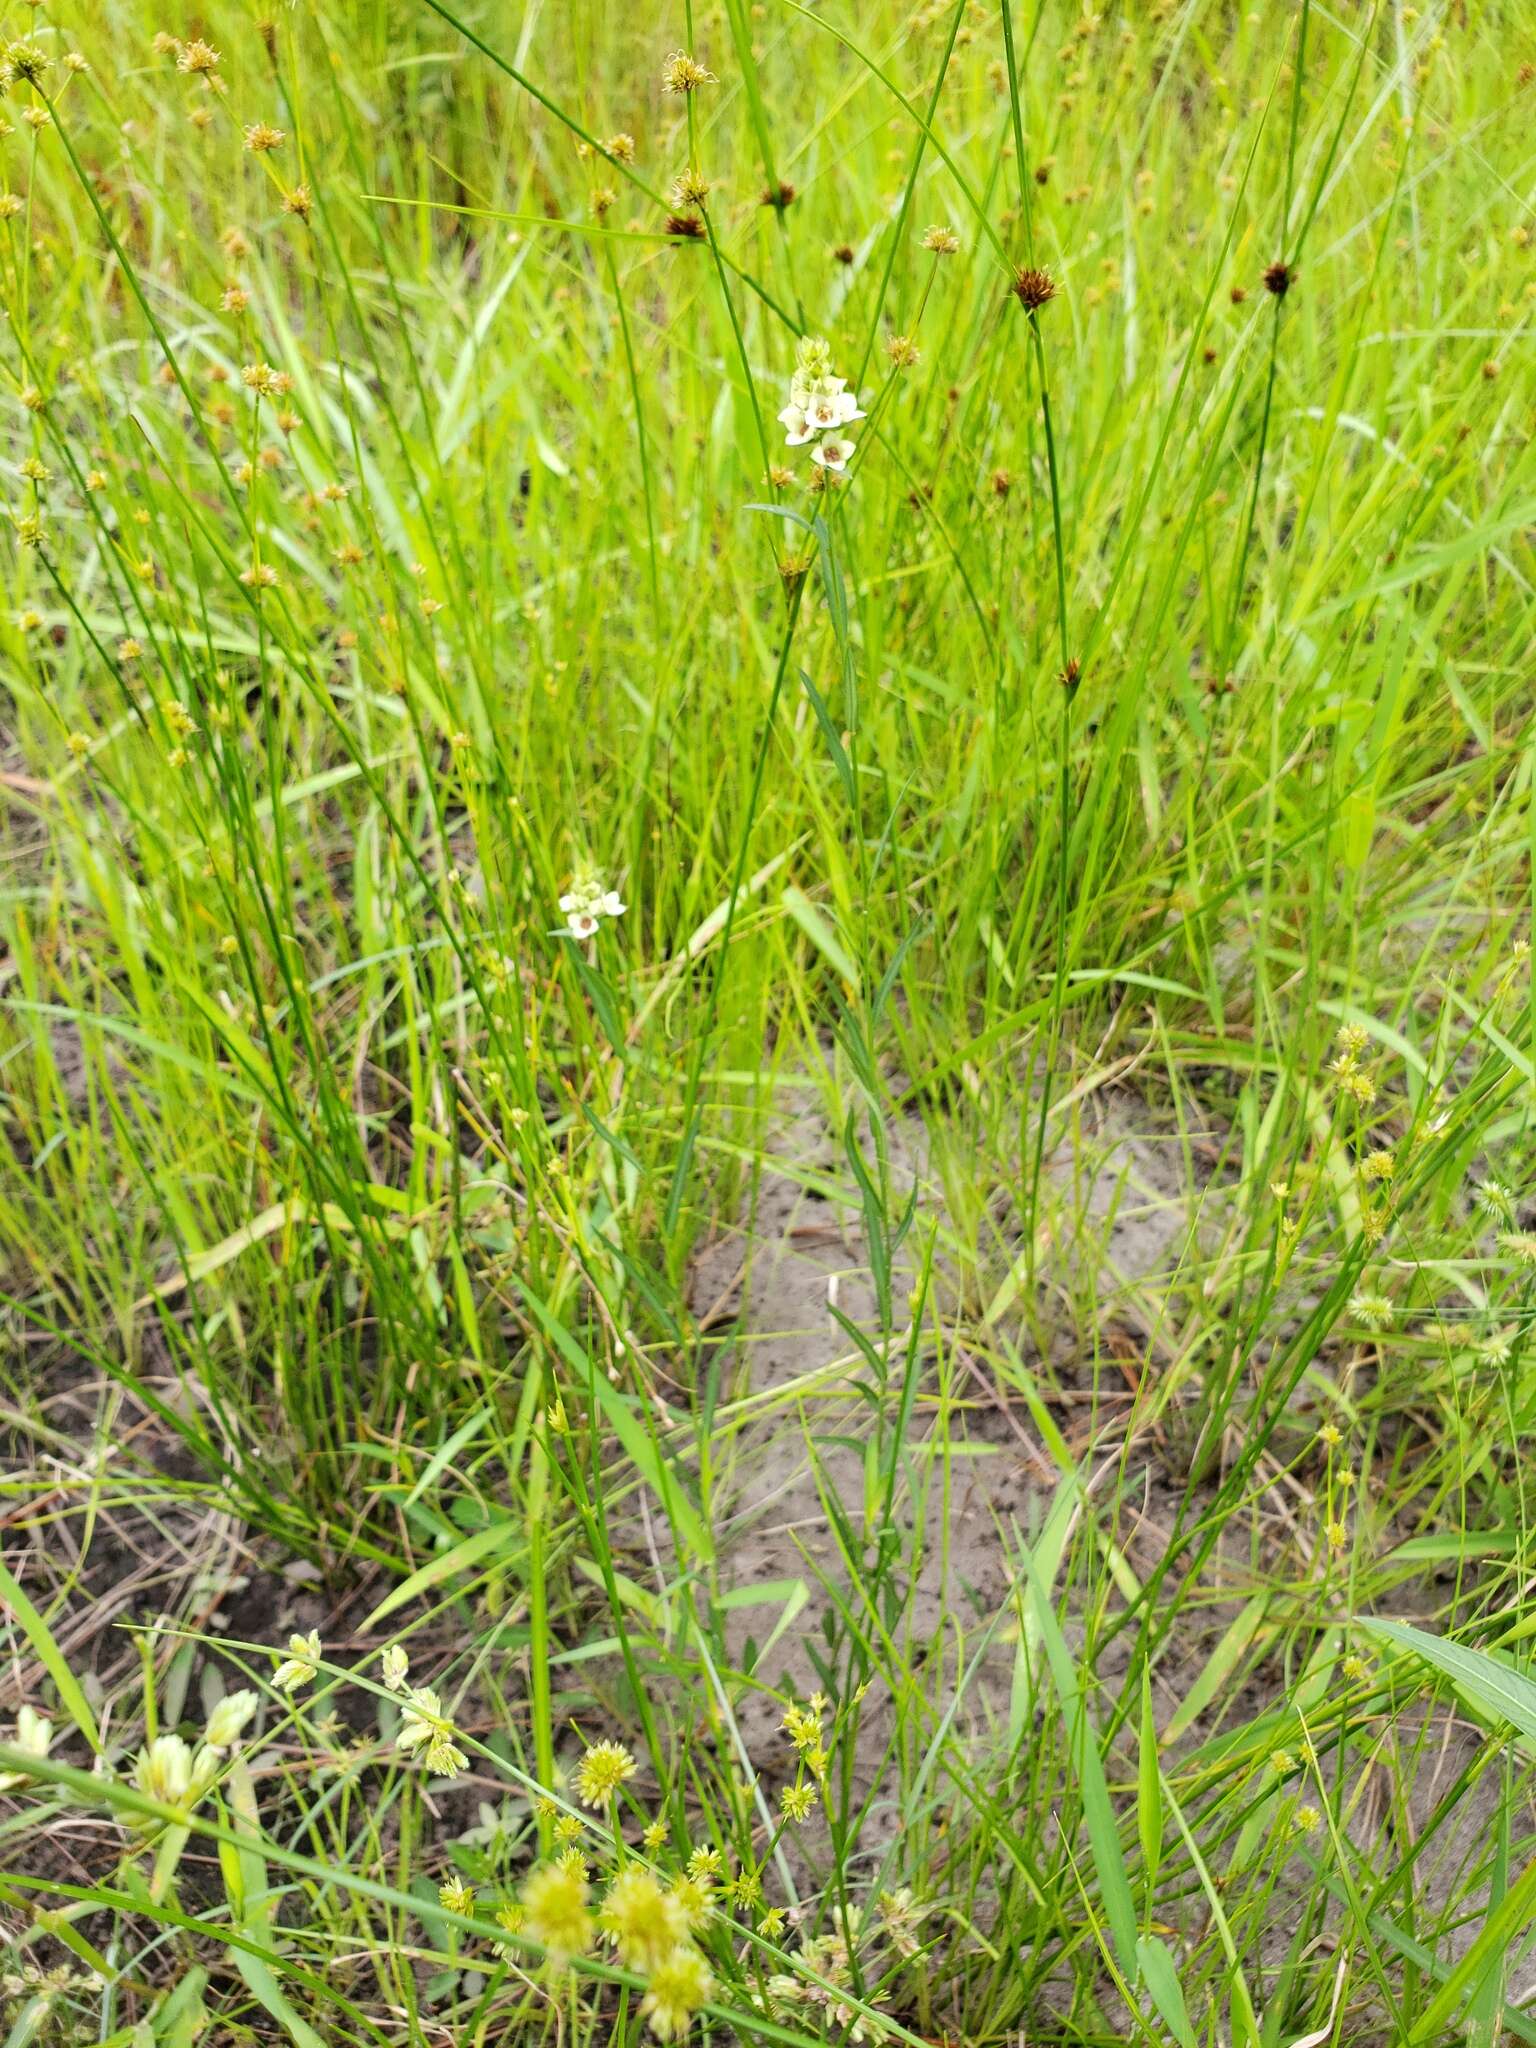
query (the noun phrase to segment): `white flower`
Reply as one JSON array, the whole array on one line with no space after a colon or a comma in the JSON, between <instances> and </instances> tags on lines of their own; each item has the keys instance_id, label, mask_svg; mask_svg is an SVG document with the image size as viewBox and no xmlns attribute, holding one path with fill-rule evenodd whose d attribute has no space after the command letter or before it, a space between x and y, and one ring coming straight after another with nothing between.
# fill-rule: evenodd
<instances>
[{"instance_id":1,"label":"white flower","mask_svg":"<svg viewBox=\"0 0 1536 2048\"><path fill-rule=\"evenodd\" d=\"M813 439L816 431L808 422L806 407L793 399L777 416L786 429L786 445L799 446Z\"/></svg>"},{"instance_id":2,"label":"white flower","mask_svg":"<svg viewBox=\"0 0 1536 2048\"><path fill-rule=\"evenodd\" d=\"M243 1690L226 1696L219 1702L208 1719L204 1739L207 1746L214 1751L222 1751L233 1746L259 1705L257 1693L250 1690Z\"/></svg>"},{"instance_id":3,"label":"white flower","mask_svg":"<svg viewBox=\"0 0 1536 2048\"><path fill-rule=\"evenodd\" d=\"M604 889L598 875L588 871L577 876L570 891L559 898L559 908L568 921L558 934L582 941L596 934L602 917L617 918L627 909L617 892Z\"/></svg>"},{"instance_id":4,"label":"white flower","mask_svg":"<svg viewBox=\"0 0 1536 2048\"><path fill-rule=\"evenodd\" d=\"M798 370L791 379L790 404L804 411L816 399L836 399L845 392L846 381L843 377L830 374L810 376Z\"/></svg>"},{"instance_id":5,"label":"white flower","mask_svg":"<svg viewBox=\"0 0 1536 2048\"><path fill-rule=\"evenodd\" d=\"M408 1655L400 1645L392 1644L383 1652L380 1660L382 1684L391 1692L400 1692L405 1689L409 1665Z\"/></svg>"},{"instance_id":6,"label":"white flower","mask_svg":"<svg viewBox=\"0 0 1536 2048\"><path fill-rule=\"evenodd\" d=\"M855 451L853 443L833 437L823 441L812 452L812 460L823 468L841 474Z\"/></svg>"},{"instance_id":7,"label":"white flower","mask_svg":"<svg viewBox=\"0 0 1536 2048\"><path fill-rule=\"evenodd\" d=\"M27 1755L39 1758L46 1757L52 1738L52 1722L24 1704L18 1712L12 1746ZM0 1775L0 1791L4 1791L28 1781L28 1775L24 1770Z\"/></svg>"},{"instance_id":8,"label":"white flower","mask_svg":"<svg viewBox=\"0 0 1536 2048\"><path fill-rule=\"evenodd\" d=\"M170 1806L182 1805L193 1785L193 1761L191 1751L183 1738L174 1734L162 1734L138 1754L134 1767L134 1779L138 1789L147 1797Z\"/></svg>"},{"instance_id":9,"label":"white flower","mask_svg":"<svg viewBox=\"0 0 1536 2048\"><path fill-rule=\"evenodd\" d=\"M409 1756L422 1750L427 1768L440 1776L451 1777L468 1768L468 1759L454 1740L455 1730L451 1722L443 1713L438 1695L428 1687L410 1691L402 1716L402 1726L396 1741L396 1747Z\"/></svg>"},{"instance_id":10,"label":"white flower","mask_svg":"<svg viewBox=\"0 0 1536 2048\"><path fill-rule=\"evenodd\" d=\"M822 434L834 433L838 428L864 416L854 395L845 391L836 393L820 391L811 397L805 415L808 427L813 433Z\"/></svg>"},{"instance_id":11,"label":"white flower","mask_svg":"<svg viewBox=\"0 0 1536 2048\"><path fill-rule=\"evenodd\" d=\"M323 1653L318 1631L311 1631L307 1636L295 1634L289 1638L289 1656L280 1662L273 1676L273 1686L280 1691L290 1692L313 1681L317 1674L319 1660Z\"/></svg>"},{"instance_id":12,"label":"white flower","mask_svg":"<svg viewBox=\"0 0 1536 2048\"><path fill-rule=\"evenodd\" d=\"M785 427L788 446L797 446L820 439L811 459L825 471L842 472L854 450L840 431L865 416L854 392L847 390L847 380L832 371L830 346L823 339L803 338L798 347L796 365L790 384L789 402L777 417Z\"/></svg>"}]
</instances>

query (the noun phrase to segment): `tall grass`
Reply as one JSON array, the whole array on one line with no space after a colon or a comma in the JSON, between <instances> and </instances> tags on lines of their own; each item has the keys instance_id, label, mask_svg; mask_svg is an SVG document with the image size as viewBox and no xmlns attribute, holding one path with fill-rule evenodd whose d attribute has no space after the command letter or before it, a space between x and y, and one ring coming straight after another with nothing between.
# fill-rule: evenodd
<instances>
[{"instance_id":1,"label":"tall grass","mask_svg":"<svg viewBox=\"0 0 1536 2048\"><path fill-rule=\"evenodd\" d=\"M155 19L132 0L50 1L8 18L3 265L9 587L1 609L0 1210L8 1613L16 1726L0 1888L18 1946L11 2037L465 2039L534 2026L602 2038L711 2025L723 2038L1262 2042L1531 2038L1528 1622L1531 1218L1531 232L1525 121L1536 42L1519 6L948 5L692 4L670 11L333 4ZM536 1880L577 1839L602 1890L622 1869L718 1870L679 1950L712 1981L670 2009L645 1946L597 1938L553 1974ZM788 1344L758 1274L805 1242L777 1224L796 1188L833 1227L859 1304ZM846 475L828 480L777 423L802 345L820 338L860 404ZM374 1654L399 1639L463 1768L425 1767ZM238 1683L261 1703L190 1781L157 1737L191 1737ZM796 1489L761 1586L740 1576L759 1474ZM624 1743L637 1771L589 1812L572 1773L599 1741ZM734 1240L748 1272L721 1309L698 1276ZM279 1687L268 1652L316 1628L311 1675ZM574 938L562 895L622 901Z\"/></svg>"}]
</instances>

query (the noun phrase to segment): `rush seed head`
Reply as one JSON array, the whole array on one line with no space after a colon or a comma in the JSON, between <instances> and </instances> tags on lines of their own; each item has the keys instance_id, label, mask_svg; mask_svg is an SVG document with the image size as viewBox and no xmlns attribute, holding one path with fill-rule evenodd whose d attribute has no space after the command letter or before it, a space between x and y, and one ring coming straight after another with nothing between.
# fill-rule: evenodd
<instances>
[{"instance_id":1,"label":"rush seed head","mask_svg":"<svg viewBox=\"0 0 1536 2048\"><path fill-rule=\"evenodd\" d=\"M688 1937L686 1911L673 1893L664 1890L650 1871L632 1862L617 1874L604 1897L597 1922L625 1967L640 1970L653 1970Z\"/></svg>"},{"instance_id":2,"label":"rush seed head","mask_svg":"<svg viewBox=\"0 0 1536 2048\"><path fill-rule=\"evenodd\" d=\"M691 94L704 84L717 82L713 74L688 53L676 50L666 61L662 75L662 89L664 93L679 95Z\"/></svg>"},{"instance_id":3,"label":"rush seed head","mask_svg":"<svg viewBox=\"0 0 1536 2048\"><path fill-rule=\"evenodd\" d=\"M1295 275L1294 269L1282 261L1277 261L1270 264L1263 274L1263 281L1266 289L1275 297L1284 297L1292 285Z\"/></svg>"},{"instance_id":4,"label":"rush seed head","mask_svg":"<svg viewBox=\"0 0 1536 2048\"><path fill-rule=\"evenodd\" d=\"M670 195L674 206L681 210L686 209L702 208L707 200L711 185L695 167L689 167L674 180Z\"/></svg>"},{"instance_id":5,"label":"rush seed head","mask_svg":"<svg viewBox=\"0 0 1536 2048\"><path fill-rule=\"evenodd\" d=\"M563 1860L541 1865L533 1871L520 1890L521 1924L531 1938L543 1946L551 1966L558 1969L589 1948L595 1931L588 1907L590 1888L583 1870Z\"/></svg>"},{"instance_id":6,"label":"rush seed head","mask_svg":"<svg viewBox=\"0 0 1536 2048\"><path fill-rule=\"evenodd\" d=\"M34 85L38 84L49 67L51 60L48 54L36 45L26 41L14 41L4 51L4 64L14 78Z\"/></svg>"},{"instance_id":7,"label":"rush seed head","mask_svg":"<svg viewBox=\"0 0 1536 2048\"><path fill-rule=\"evenodd\" d=\"M1027 313L1034 315L1057 294L1057 287L1049 272L1041 268L1026 265L1017 270L1011 289Z\"/></svg>"},{"instance_id":8,"label":"rush seed head","mask_svg":"<svg viewBox=\"0 0 1536 2048\"><path fill-rule=\"evenodd\" d=\"M592 1808L604 1806L612 1799L622 1784L635 1774L636 1760L622 1745L612 1741L603 1741L587 1749L576 1772L576 1790L581 1803Z\"/></svg>"},{"instance_id":9,"label":"rush seed head","mask_svg":"<svg viewBox=\"0 0 1536 2048\"><path fill-rule=\"evenodd\" d=\"M654 2034L666 2042L686 2033L695 2012L710 2000L714 1987L713 1976L701 1952L687 1943L676 1947L652 1973L640 2008Z\"/></svg>"}]
</instances>

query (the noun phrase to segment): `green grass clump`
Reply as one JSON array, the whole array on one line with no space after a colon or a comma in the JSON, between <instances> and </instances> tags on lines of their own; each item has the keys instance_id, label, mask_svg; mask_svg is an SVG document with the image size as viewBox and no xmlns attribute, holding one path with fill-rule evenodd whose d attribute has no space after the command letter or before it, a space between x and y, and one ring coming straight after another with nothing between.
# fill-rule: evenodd
<instances>
[{"instance_id":1,"label":"green grass clump","mask_svg":"<svg viewBox=\"0 0 1536 2048\"><path fill-rule=\"evenodd\" d=\"M720 0L668 10L320 0L149 17L131 0L36 0L3 24L0 737L0 1426L5 1434L0 1874L8 2038L131 2043L550 2039L1255 2044L1528 2040L1536 1681L1529 1675L1536 1028L1531 992L1534 224L1527 198L1536 23L1521 5L1001 1Z\"/></svg>"}]
</instances>

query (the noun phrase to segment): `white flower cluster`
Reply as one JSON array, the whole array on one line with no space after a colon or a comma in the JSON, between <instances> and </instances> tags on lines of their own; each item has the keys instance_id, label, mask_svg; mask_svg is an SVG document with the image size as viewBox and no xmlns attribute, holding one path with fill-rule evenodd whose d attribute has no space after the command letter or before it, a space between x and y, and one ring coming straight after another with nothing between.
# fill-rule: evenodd
<instances>
[{"instance_id":1,"label":"white flower cluster","mask_svg":"<svg viewBox=\"0 0 1536 2048\"><path fill-rule=\"evenodd\" d=\"M439 1696L434 1689L410 1685L408 1656L398 1644L387 1647L380 1659L381 1678L386 1690L402 1696L401 1727L396 1739L396 1748L413 1759L419 1754L432 1774L450 1778L469 1768L468 1758L456 1742L456 1728L443 1710Z\"/></svg>"},{"instance_id":2,"label":"white flower cluster","mask_svg":"<svg viewBox=\"0 0 1536 2048\"><path fill-rule=\"evenodd\" d=\"M847 391L845 379L832 373L830 346L823 340L803 338L798 346L796 370L791 382L789 402L777 417L786 429L786 443L793 448L816 440L811 459L827 471L842 473L854 451L854 444L840 431L864 416L855 394Z\"/></svg>"},{"instance_id":3,"label":"white flower cluster","mask_svg":"<svg viewBox=\"0 0 1536 2048\"><path fill-rule=\"evenodd\" d=\"M53 1723L26 1704L19 1708L11 1746L26 1756L46 1758L53 1735ZM29 1781L25 1770L0 1774L0 1792L8 1791Z\"/></svg>"},{"instance_id":4,"label":"white flower cluster","mask_svg":"<svg viewBox=\"0 0 1536 2048\"><path fill-rule=\"evenodd\" d=\"M227 1695L215 1706L207 1722L202 1743L195 1749L177 1733L157 1734L136 1756L131 1779L139 1792L165 1806L188 1808L197 1804L215 1780L224 1759L239 1743L246 1725L257 1711L259 1700L255 1691L246 1690ZM130 1814L129 1825L149 1837L159 1833L160 1823L154 1816Z\"/></svg>"},{"instance_id":5,"label":"white flower cluster","mask_svg":"<svg viewBox=\"0 0 1536 2048\"><path fill-rule=\"evenodd\" d=\"M618 918L627 909L617 892L603 888L600 878L590 872L574 877L571 890L559 898L559 910L568 919L562 933L578 941L590 938L596 933L603 918Z\"/></svg>"}]
</instances>

